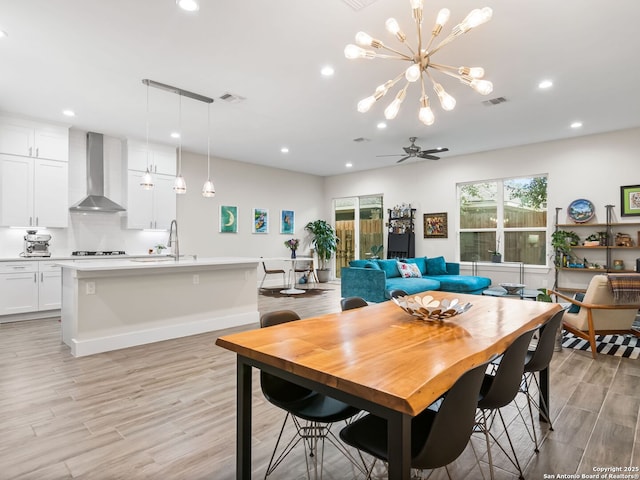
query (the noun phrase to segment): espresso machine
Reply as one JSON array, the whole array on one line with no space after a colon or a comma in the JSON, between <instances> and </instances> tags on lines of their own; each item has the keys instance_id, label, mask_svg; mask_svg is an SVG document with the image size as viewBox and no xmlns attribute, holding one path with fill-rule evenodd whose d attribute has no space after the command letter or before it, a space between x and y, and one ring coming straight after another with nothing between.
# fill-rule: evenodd
<instances>
[{"instance_id":1,"label":"espresso machine","mask_svg":"<svg viewBox=\"0 0 640 480\"><path fill-rule=\"evenodd\" d=\"M21 255L24 257L50 257L51 255L49 248L49 242L52 236L48 234L38 234L36 230L27 230L27 235L24 236L24 250Z\"/></svg>"}]
</instances>

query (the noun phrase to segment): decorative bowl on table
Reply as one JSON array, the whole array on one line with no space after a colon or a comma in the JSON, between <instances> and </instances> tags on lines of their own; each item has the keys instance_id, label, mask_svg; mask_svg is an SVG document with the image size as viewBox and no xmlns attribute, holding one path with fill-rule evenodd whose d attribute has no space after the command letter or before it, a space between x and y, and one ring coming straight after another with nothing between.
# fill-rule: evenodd
<instances>
[{"instance_id":1,"label":"decorative bowl on table","mask_svg":"<svg viewBox=\"0 0 640 480\"><path fill-rule=\"evenodd\" d=\"M500 283L499 285L507 291L507 294L511 295L515 295L520 293L520 291L527 285L516 283Z\"/></svg>"},{"instance_id":2,"label":"decorative bowl on table","mask_svg":"<svg viewBox=\"0 0 640 480\"><path fill-rule=\"evenodd\" d=\"M436 320L443 320L463 313L473 306L469 303L465 304L461 304L458 299L444 299L441 301L436 300L430 295L421 296L417 295L410 295L394 298L392 298L393 302L409 314L423 319Z\"/></svg>"}]
</instances>

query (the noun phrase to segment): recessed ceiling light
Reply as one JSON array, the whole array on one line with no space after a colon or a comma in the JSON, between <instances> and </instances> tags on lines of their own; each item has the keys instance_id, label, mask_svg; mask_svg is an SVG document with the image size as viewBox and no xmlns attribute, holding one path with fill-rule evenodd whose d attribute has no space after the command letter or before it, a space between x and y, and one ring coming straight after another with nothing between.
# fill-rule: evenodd
<instances>
[{"instance_id":1,"label":"recessed ceiling light","mask_svg":"<svg viewBox=\"0 0 640 480\"><path fill-rule=\"evenodd\" d=\"M575 129L579 128L583 126L582 122L577 121L572 123L571 123L570 127L574 129Z\"/></svg>"},{"instance_id":2,"label":"recessed ceiling light","mask_svg":"<svg viewBox=\"0 0 640 480\"><path fill-rule=\"evenodd\" d=\"M282 153L289 153L289 149L286 147L282 147L281 150Z\"/></svg>"},{"instance_id":3,"label":"recessed ceiling light","mask_svg":"<svg viewBox=\"0 0 640 480\"><path fill-rule=\"evenodd\" d=\"M543 89L547 89L553 86L553 82L550 80L543 80L538 84L538 88Z\"/></svg>"},{"instance_id":4,"label":"recessed ceiling light","mask_svg":"<svg viewBox=\"0 0 640 480\"><path fill-rule=\"evenodd\" d=\"M199 5L197 1L195 0L176 0L176 4L183 10L191 12L199 10Z\"/></svg>"},{"instance_id":5,"label":"recessed ceiling light","mask_svg":"<svg viewBox=\"0 0 640 480\"><path fill-rule=\"evenodd\" d=\"M387 125L385 122L381 122L377 124L377 128L380 129L384 129L388 126Z\"/></svg>"},{"instance_id":6,"label":"recessed ceiling light","mask_svg":"<svg viewBox=\"0 0 640 480\"><path fill-rule=\"evenodd\" d=\"M74 117L75 116L75 112L69 109L66 109L62 111L63 115L70 117Z\"/></svg>"},{"instance_id":7,"label":"recessed ceiling light","mask_svg":"<svg viewBox=\"0 0 640 480\"><path fill-rule=\"evenodd\" d=\"M170 134L171 138L177 139L180 138L180 133L176 132L173 132Z\"/></svg>"},{"instance_id":8,"label":"recessed ceiling light","mask_svg":"<svg viewBox=\"0 0 640 480\"><path fill-rule=\"evenodd\" d=\"M330 76L334 75L335 71L333 67L329 66L326 66L321 69L321 74L324 76Z\"/></svg>"},{"instance_id":9,"label":"recessed ceiling light","mask_svg":"<svg viewBox=\"0 0 640 480\"><path fill-rule=\"evenodd\" d=\"M350 168L354 165L353 164L349 162L345 164L345 165L346 168Z\"/></svg>"},{"instance_id":10,"label":"recessed ceiling light","mask_svg":"<svg viewBox=\"0 0 640 480\"><path fill-rule=\"evenodd\" d=\"M0 38L8 37L8 36L7 32L6 32L2 30L0 30Z\"/></svg>"}]
</instances>

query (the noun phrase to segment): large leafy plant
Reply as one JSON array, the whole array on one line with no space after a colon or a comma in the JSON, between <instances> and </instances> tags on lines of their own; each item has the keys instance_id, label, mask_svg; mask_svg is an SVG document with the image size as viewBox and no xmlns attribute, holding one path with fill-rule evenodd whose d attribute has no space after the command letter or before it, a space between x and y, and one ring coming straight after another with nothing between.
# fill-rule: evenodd
<instances>
[{"instance_id":1,"label":"large leafy plant","mask_svg":"<svg viewBox=\"0 0 640 480\"><path fill-rule=\"evenodd\" d=\"M331 259L336 250L339 239L336 235L334 228L324 220L316 220L308 223L304 228L312 235L311 242L315 249L318 256L320 269L326 269L327 262Z\"/></svg>"}]
</instances>

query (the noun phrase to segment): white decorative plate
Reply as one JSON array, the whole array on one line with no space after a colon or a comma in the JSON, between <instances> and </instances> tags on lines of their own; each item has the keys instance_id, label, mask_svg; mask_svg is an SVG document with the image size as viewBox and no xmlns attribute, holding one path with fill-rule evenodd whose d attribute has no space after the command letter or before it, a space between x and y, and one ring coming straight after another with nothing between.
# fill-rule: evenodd
<instances>
[{"instance_id":1,"label":"white decorative plate","mask_svg":"<svg viewBox=\"0 0 640 480\"><path fill-rule=\"evenodd\" d=\"M589 200L583 199L577 199L572 202L569 206L567 210L568 215L574 222L579 223L583 223L587 222L592 219L595 214L595 208L593 204Z\"/></svg>"}]
</instances>

